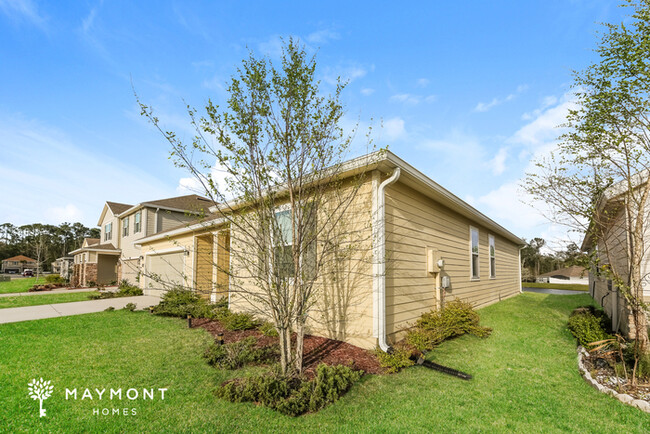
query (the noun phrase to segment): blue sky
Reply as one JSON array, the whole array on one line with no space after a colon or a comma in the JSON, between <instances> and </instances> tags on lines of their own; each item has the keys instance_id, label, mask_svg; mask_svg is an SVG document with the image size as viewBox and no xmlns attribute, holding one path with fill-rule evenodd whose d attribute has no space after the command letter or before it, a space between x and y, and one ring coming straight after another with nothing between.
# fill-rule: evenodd
<instances>
[{"instance_id":1,"label":"blue sky","mask_svg":"<svg viewBox=\"0 0 650 434\"><path fill-rule=\"evenodd\" d=\"M299 37L311 52L317 50L318 75L326 92L337 75L350 81L343 97L347 110L345 125L366 127L374 118L376 144L385 146L466 201L521 237L567 238L564 229L551 226L527 204L518 186L533 157L550 153L571 101L571 70L580 70L594 60L600 22L621 22L626 12L613 1L585 0L424 2L417 4L390 2L323 2L71 1L0 0L0 222L25 223L75 221L94 227L105 200L130 203L184 194L187 174L171 165L167 144L139 114L132 85L143 101L154 107L166 127L188 138L192 135L184 110L185 102L200 108L210 98L219 103L225 100L224 85L249 50L277 59L282 37Z\"/></svg>"}]
</instances>

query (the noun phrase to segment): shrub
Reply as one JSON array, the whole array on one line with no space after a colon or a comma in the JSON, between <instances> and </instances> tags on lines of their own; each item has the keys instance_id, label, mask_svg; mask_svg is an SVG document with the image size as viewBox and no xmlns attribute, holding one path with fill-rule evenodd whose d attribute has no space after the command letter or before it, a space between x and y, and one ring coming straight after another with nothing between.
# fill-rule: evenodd
<instances>
[{"instance_id":1,"label":"shrub","mask_svg":"<svg viewBox=\"0 0 650 434\"><path fill-rule=\"evenodd\" d=\"M131 285L125 280L123 280L120 285L119 288L118 292L119 296L136 296L143 295L143 290L137 286Z\"/></svg>"},{"instance_id":2,"label":"shrub","mask_svg":"<svg viewBox=\"0 0 650 434\"><path fill-rule=\"evenodd\" d=\"M111 306L107 307L104 311L111 312L109 311L114 311L115 309L115 307Z\"/></svg>"},{"instance_id":3,"label":"shrub","mask_svg":"<svg viewBox=\"0 0 650 434\"><path fill-rule=\"evenodd\" d=\"M403 345L396 345L393 349L393 353L387 353L378 348L375 352L381 366L386 369L390 373L394 373L399 371L405 367L411 366L415 363L410 358L412 354L412 350Z\"/></svg>"},{"instance_id":4,"label":"shrub","mask_svg":"<svg viewBox=\"0 0 650 434\"><path fill-rule=\"evenodd\" d=\"M218 344L213 344L208 347L204 355L210 365L223 369L233 370L248 364L257 363L263 363L271 360L277 356L277 347L256 347L257 339L251 336L238 342L230 343L222 345Z\"/></svg>"},{"instance_id":5,"label":"shrub","mask_svg":"<svg viewBox=\"0 0 650 434\"><path fill-rule=\"evenodd\" d=\"M257 402L287 415L298 416L308 411L315 412L336 401L351 388L353 384L359 380L363 373L359 371L355 371L346 366L330 366L322 364L317 367L316 377L310 381L293 378L288 378L272 373L236 380L225 384L217 390L217 395L232 402Z\"/></svg>"},{"instance_id":6,"label":"shrub","mask_svg":"<svg viewBox=\"0 0 650 434\"><path fill-rule=\"evenodd\" d=\"M186 317L190 315L195 318L201 318L210 317L212 309L205 300L201 298L194 292L181 288L175 288L168 291L164 294L160 303L154 309L154 313L163 316Z\"/></svg>"},{"instance_id":7,"label":"shrub","mask_svg":"<svg viewBox=\"0 0 650 434\"><path fill-rule=\"evenodd\" d=\"M91 280L92 281L88 281L87 284L88 287L93 287L97 286L97 283L96 282Z\"/></svg>"},{"instance_id":8,"label":"shrub","mask_svg":"<svg viewBox=\"0 0 650 434\"><path fill-rule=\"evenodd\" d=\"M59 274L53 274L45 276L45 279L46 283L54 284L58 285L62 285L66 283L66 279L62 278Z\"/></svg>"},{"instance_id":9,"label":"shrub","mask_svg":"<svg viewBox=\"0 0 650 434\"><path fill-rule=\"evenodd\" d=\"M269 322L263 322L259 327L260 332L264 335L270 337L277 337L278 335L277 329L275 327L273 323Z\"/></svg>"},{"instance_id":10,"label":"shrub","mask_svg":"<svg viewBox=\"0 0 650 434\"><path fill-rule=\"evenodd\" d=\"M98 293L94 293L89 296L90 299L108 299L112 298L123 297L136 296L143 295L143 292L140 288L129 285L123 286L125 287L120 286L118 291L102 291L103 287L99 287L100 291Z\"/></svg>"},{"instance_id":11,"label":"shrub","mask_svg":"<svg viewBox=\"0 0 650 434\"><path fill-rule=\"evenodd\" d=\"M480 318L470 303L462 301L457 299L447 303L443 309L439 310L434 310L424 314L417 320L415 325L407 334L406 341L411 345L421 351L426 351L432 349L444 340L459 336L467 333L472 334L483 339L491 334L491 329L479 325Z\"/></svg>"},{"instance_id":12,"label":"shrub","mask_svg":"<svg viewBox=\"0 0 650 434\"><path fill-rule=\"evenodd\" d=\"M136 310L137 306L133 303L127 303L124 307L123 309L126 310L128 310L132 312Z\"/></svg>"},{"instance_id":13,"label":"shrub","mask_svg":"<svg viewBox=\"0 0 650 434\"><path fill-rule=\"evenodd\" d=\"M248 330L256 328L259 326L259 322L251 314L245 313L231 313L228 315L224 315L223 319L220 320L225 328L231 331L244 330Z\"/></svg>"},{"instance_id":14,"label":"shrub","mask_svg":"<svg viewBox=\"0 0 650 434\"><path fill-rule=\"evenodd\" d=\"M608 339L614 337L607 333L605 324L606 318L605 314L600 314L591 306L586 308L579 308L573 311L569 318L568 327L571 332L578 341L580 345L588 349L592 347L591 343Z\"/></svg>"}]
</instances>

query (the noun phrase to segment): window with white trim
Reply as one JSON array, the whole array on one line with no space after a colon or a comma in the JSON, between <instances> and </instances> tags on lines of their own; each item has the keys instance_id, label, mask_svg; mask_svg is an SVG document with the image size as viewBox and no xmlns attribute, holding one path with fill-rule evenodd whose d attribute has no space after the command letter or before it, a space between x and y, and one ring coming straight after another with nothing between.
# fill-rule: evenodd
<instances>
[{"instance_id":1,"label":"window with white trim","mask_svg":"<svg viewBox=\"0 0 650 434\"><path fill-rule=\"evenodd\" d=\"M273 235L273 258L275 266L274 272L282 278L291 278L295 277L295 267L293 255L293 228L291 222L291 209L284 208L277 211L275 215L278 233ZM316 212L314 207L306 206L304 211L303 222L306 229L302 235L303 239L303 247L300 254L301 268L304 278L310 280L315 277L316 267Z\"/></svg>"},{"instance_id":2,"label":"window with white trim","mask_svg":"<svg viewBox=\"0 0 650 434\"><path fill-rule=\"evenodd\" d=\"M139 233L141 230L141 216L142 212L140 211L138 211L134 216L134 233Z\"/></svg>"},{"instance_id":3,"label":"window with white trim","mask_svg":"<svg viewBox=\"0 0 650 434\"><path fill-rule=\"evenodd\" d=\"M123 219L122 220L122 227L123 231L122 232L122 236L125 237L129 235L129 218L128 216Z\"/></svg>"},{"instance_id":4,"label":"window with white trim","mask_svg":"<svg viewBox=\"0 0 650 434\"><path fill-rule=\"evenodd\" d=\"M489 243L489 258L490 274L490 278L495 278L496 276L496 261L495 256L496 258L495 249L495 239L493 235L489 235L488 237Z\"/></svg>"},{"instance_id":5,"label":"window with white trim","mask_svg":"<svg viewBox=\"0 0 650 434\"><path fill-rule=\"evenodd\" d=\"M477 228L470 226L470 263L471 273L470 275L472 279L479 279L479 232Z\"/></svg>"},{"instance_id":6,"label":"window with white trim","mask_svg":"<svg viewBox=\"0 0 650 434\"><path fill-rule=\"evenodd\" d=\"M106 223L104 230L104 241L111 240L112 238L112 222L107 224Z\"/></svg>"}]
</instances>

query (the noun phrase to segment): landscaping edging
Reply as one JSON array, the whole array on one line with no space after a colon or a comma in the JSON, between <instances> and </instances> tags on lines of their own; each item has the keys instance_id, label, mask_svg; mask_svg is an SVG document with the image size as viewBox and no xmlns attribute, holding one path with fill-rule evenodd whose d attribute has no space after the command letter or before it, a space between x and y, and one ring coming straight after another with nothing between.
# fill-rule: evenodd
<instances>
[{"instance_id":1,"label":"landscaping edging","mask_svg":"<svg viewBox=\"0 0 650 434\"><path fill-rule=\"evenodd\" d=\"M612 389L601 384L592 377L589 371L585 368L582 360L584 356L588 355L587 351L582 346L578 346L577 351L578 369L585 380L599 391L611 395L623 403L629 405L633 406L647 413L650 413L650 402L635 398L627 394L619 393Z\"/></svg>"}]
</instances>

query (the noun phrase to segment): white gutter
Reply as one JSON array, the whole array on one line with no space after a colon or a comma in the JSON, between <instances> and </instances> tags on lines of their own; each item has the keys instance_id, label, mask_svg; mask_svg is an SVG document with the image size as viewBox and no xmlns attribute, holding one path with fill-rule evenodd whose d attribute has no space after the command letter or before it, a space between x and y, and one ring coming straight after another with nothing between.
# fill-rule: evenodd
<instances>
[{"instance_id":1,"label":"white gutter","mask_svg":"<svg viewBox=\"0 0 650 434\"><path fill-rule=\"evenodd\" d=\"M149 242L168 238L174 236L210 228L214 226L217 226L226 222L226 221L223 217L214 219L182 227L157 234L154 234L147 237L144 237L134 242L134 246L141 246L141 245Z\"/></svg>"},{"instance_id":2,"label":"white gutter","mask_svg":"<svg viewBox=\"0 0 650 434\"><path fill-rule=\"evenodd\" d=\"M385 257L385 188L398 180L401 171L398 166L389 178L385 180L378 186L376 194L373 197L373 237L374 247L373 252L374 256L373 261L373 291L375 295L377 317L376 317L378 344L382 351L387 352L391 349L386 340L386 290Z\"/></svg>"}]
</instances>

